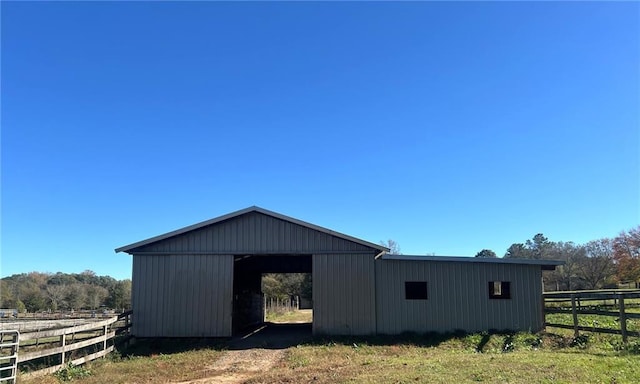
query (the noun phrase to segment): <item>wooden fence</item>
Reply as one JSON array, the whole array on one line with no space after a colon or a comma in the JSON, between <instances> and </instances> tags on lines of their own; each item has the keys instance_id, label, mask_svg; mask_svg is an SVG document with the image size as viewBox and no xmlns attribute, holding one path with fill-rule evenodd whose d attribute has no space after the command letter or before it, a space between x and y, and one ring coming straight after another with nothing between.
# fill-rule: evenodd
<instances>
[{"instance_id":1,"label":"wooden fence","mask_svg":"<svg viewBox=\"0 0 640 384\"><path fill-rule=\"evenodd\" d=\"M287 312L297 310L299 309L299 304L300 300L299 296L293 296L286 299L282 299L269 297L264 296L263 301L264 299L263 305L265 309L265 314L271 312Z\"/></svg>"},{"instance_id":2,"label":"wooden fence","mask_svg":"<svg viewBox=\"0 0 640 384\"><path fill-rule=\"evenodd\" d=\"M627 319L640 319L640 313L630 312L626 309L626 304L632 299L640 299L640 290L601 290L597 291L551 292L543 294L546 314L564 314L571 315L573 324L562 324L546 322L545 326L569 329L574 329L574 336L579 337L579 331L585 331L621 335L623 342L627 343L629 336L640 337L640 332L627 330ZM579 315L594 315L614 317L618 319L619 329L605 328L594 326L579 325ZM595 306L594 302L603 303Z\"/></svg>"},{"instance_id":3,"label":"wooden fence","mask_svg":"<svg viewBox=\"0 0 640 384\"><path fill-rule=\"evenodd\" d=\"M15 349L14 358L0 368L0 372L5 369L14 373L13 376L0 377L0 382L5 381L9 383L15 383L15 374L19 365L36 360L41 361L36 370L23 374L23 376L39 376L55 372L68 364L79 365L106 355L114 349L113 340L116 335L122 335L126 338L130 337L131 317L131 310L106 320L90 322L58 329L51 329L34 332L20 333L13 331L0 330L1 341L13 334L18 335ZM42 359L54 361L53 365L44 367L40 366L49 362ZM73 354L81 355L74 357Z\"/></svg>"},{"instance_id":4,"label":"wooden fence","mask_svg":"<svg viewBox=\"0 0 640 384\"><path fill-rule=\"evenodd\" d=\"M19 331L0 331L0 381L15 382L17 374L17 362L19 343Z\"/></svg>"}]
</instances>

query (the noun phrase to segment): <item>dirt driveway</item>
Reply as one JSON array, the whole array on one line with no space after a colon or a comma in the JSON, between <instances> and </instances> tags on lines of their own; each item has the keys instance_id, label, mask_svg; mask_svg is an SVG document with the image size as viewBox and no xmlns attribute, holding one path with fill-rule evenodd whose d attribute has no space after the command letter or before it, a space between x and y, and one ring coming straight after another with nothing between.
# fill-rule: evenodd
<instances>
[{"instance_id":1,"label":"dirt driveway","mask_svg":"<svg viewBox=\"0 0 640 384\"><path fill-rule=\"evenodd\" d=\"M203 367L202 378L174 384L202 384L225 383L241 383L260 373L269 370L285 358L285 349L311 340L311 324L278 324L268 323L255 329L250 330L244 335L232 339L229 344L229 350L225 351L223 355L209 366Z\"/></svg>"}]
</instances>

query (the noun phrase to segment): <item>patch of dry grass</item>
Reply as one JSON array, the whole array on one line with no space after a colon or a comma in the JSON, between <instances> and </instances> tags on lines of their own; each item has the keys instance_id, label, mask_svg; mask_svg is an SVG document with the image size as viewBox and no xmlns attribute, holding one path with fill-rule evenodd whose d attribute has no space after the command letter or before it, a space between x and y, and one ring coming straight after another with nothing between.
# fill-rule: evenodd
<instances>
[{"instance_id":1,"label":"patch of dry grass","mask_svg":"<svg viewBox=\"0 0 640 384\"><path fill-rule=\"evenodd\" d=\"M74 382L89 384L118 383L164 383L195 380L208 377L209 373L206 367L219 358L223 352L215 349L198 350L168 354L152 354L148 356L139 356L115 360L109 358L88 363L86 367L92 372L90 376L74 380ZM29 379L20 379L19 383L30 384L55 384L59 381L52 375Z\"/></svg>"},{"instance_id":2,"label":"patch of dry grass","mask_svg":"<svg viewBox=\"0 0 640 384\"><path fill-rule=\"evenodd\" d=\"M312 323L312 310L308 309L309 310L295 310L291 311L269 312L267 313L266 320L270 322L277 323Z\"/></svg>"}]
</instances>

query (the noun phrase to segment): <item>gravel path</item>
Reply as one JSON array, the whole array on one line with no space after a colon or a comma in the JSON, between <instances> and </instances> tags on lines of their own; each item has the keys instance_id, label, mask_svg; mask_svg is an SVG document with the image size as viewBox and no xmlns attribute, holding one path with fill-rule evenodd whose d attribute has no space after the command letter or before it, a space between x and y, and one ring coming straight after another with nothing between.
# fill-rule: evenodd
<instances>
[{"instance_id":1,"label":"gravel path","mask_svg":"<svg viewBox=\"0 0 640 384\"><path fill-rule=\"evenodd\" d=\"M233 350L225 351L224 355L217 360L212 364L206 367L202 373L203 378L189 381L180 382L174 384L196 384L231 383L237 384L245 381L261 372L267 371L278 363L284 358L285 350L281 349L248 349L244 350Z\"/></svg>"},{"instance_id":2,"label":"gravel path","mask_svg":"<svg viewBox=\"0 0 640 384\"><path fill-rule=\"evenodd\" d=\"M311 323L291 324L282 324L266 323L248 331L242 336L234 338L229 344L229 348L220 358L203 368L198 379L173 384L186 384L241 383L270 369L285 359L286 349L305 342L311 340Z\"/></svg>"}]
</instances>

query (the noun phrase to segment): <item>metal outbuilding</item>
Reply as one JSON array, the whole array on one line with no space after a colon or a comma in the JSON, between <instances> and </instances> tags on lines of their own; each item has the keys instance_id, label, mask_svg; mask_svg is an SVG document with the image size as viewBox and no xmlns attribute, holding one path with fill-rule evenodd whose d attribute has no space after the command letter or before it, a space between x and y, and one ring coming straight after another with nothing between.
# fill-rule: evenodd
<instances>
[{"instance_id":1,"label":"metal outbuilding","mask_svg":"<svg viewBox=\"0 0 640 384\"><path fill-rule=\"evenodd\" d=\"M528 330L535 331L544 327L541 277L542 269L553 269L562 262L540 260L491 259L388 255L388 248L258 207L251 207L116 249L133 255L132 289L133 335L140 337L228 337L236 330L263 320L261 281L263 273L312 273L313 317L313 334L357 335L459 330L474 331L493 329Z\"/></svg>"}]
</instances>

